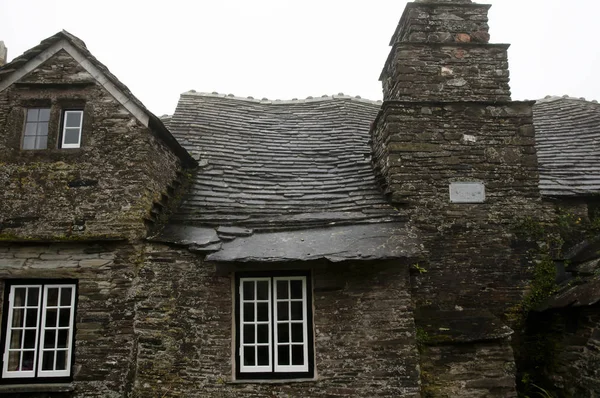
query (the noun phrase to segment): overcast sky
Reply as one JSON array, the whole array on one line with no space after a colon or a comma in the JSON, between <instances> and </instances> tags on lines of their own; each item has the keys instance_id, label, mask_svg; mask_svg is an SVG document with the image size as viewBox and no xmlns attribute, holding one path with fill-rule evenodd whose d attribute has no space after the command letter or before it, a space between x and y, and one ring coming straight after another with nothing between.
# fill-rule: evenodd
<instances>
[{"instance_id":1,"label":"overcast sky","mask_svg":"<svg viewBox=\"0 0 600 398\"><path fill-rule=\"evenodd\" d=\"M114 73L152 111L158 115L173 113L180 93L193 89L200 92L216 92L257 98L286 99L342 93L381 100L381 85L378 78L389 51L389 40L400 18L406 2L401 0L242 0L152 1L105 0L99 1L67 0L0 0L0 38L9 48L9 61L63 28L84 41L90 51ZM600 52L596 43L596 29L600 13L600 0L489 0L493 5L490 15L492 42L512 43L509 53L513 99L537 99L549 94L600 99Z\"/></svg>"}]
</instances>

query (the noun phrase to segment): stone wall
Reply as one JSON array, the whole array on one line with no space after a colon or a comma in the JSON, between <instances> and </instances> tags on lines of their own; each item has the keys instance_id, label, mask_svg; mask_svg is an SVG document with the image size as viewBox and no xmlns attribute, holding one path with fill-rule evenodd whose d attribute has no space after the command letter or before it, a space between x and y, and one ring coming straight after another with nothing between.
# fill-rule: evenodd
<instances>
[{"instance_id":1,"label":"stone wall","mask_svg":"<svg viewBox=\"0 0 600 398\"><path fill-rule=\"evenodd\" d=\"M463 344L425 346L421 351L421 368L424 385L423 392L423 398L442 397L450 398L457 397L473 398L484 397L493 397L502 398L517 397L515 389L515 371L513 353L509 340L501 341L484 342Z\"/></svg>"},{"instance_id":2,"label":"stone wall","mask_svg":"<svg viewBox=\"0 0 600 398\"><path fill-rule=\"evenodd\" d=\"M232 397L242 395L249 397L277 396L334 397L376 396L385 397L419 397L418 357L406 266L390 263L380 266L353 264L330 266L324 263L312 264L316 375L315 381L270 383L266 382L237 382L232 379L232 328L233 316L232 275L219 276L215 271L214 265L203 262L201 258L186 251L159 245L148 246L138 285L135 328L139 339L135 397L179 396L184 397Z\"/></svg>"},{"instance_id":3,"label":"stone wall","mask_svg":"<svg viewBox=\"0 0 600 398\"><path fill-rule=\"evenodd\" d=\"M589 307L571 307L546 311L542 313L531 313L528 322L527 334L524 338L526 343L534 347L540 347L536 357L524 359L530 359L530 366L538 362L536 371L540 373L536 376L545 376L545 380L534 380L558 396L566 398L596 398L600 392L600 306L597 304Z\"/></svg>"},{"instance_id":4,"label":"stone wall","mask_svg":"<svg viewBox=\"0 0 600 398\"><path fill-rule=\"evenodd\" d=\"M134 282L139 260L140 248L123 242L98 243L14 244L0 243L0 316L2 315L5 281L9 279L78 279L78 301L75 324L75 361L73 370L75 393L71 396L78 397L117 398L127 396L131 390L134 371L136 340L134 333ZM65 396L65 394L38 395L25 392L21 397ZM20 395L1 393L3 397L17 397Z\"/></svg>"},{"instance_id":5,"label":"stone wall","mask_svg":"<svg viewBox=\"0 0 600 398\"><path fill-rule=\"evenodd\" d=\"M61 50L38 68L0 94L0 187L0 239L5 240L68 240L72 239L140 237L146 234L145 218L151 221L153 204L163 202L176 187L181 162L169 149L110 95L65 51ZM51 107L47 150L20 150L26 112L28 107ZM57 143L63 109L84 109L84 120L81 149L59 149Z\"/></svg>"}]
</instances>

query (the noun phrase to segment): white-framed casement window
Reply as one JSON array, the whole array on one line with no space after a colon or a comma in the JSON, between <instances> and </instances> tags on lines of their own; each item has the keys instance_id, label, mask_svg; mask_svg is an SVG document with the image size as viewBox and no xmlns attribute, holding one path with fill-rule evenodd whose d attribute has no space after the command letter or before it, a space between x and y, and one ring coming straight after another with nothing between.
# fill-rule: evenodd
<instances>
[{"instance_id":1,"label":"white-framed casement window","mask_svg":"<svg viewBox=\"0 0 600 398\"><path fill-rule=\"evenodd\" d=\"M61 148L78 148L81 146L81 142L83 123L83 110L65 110L63 113L63 121L61 137Z\"/></svg>"},{"instance_id":2,"label":"white-framed casement window","mask_svg":"<svg viewBox=\"0 0 600 398\"><path fill-rule=\"evenodd\" d=\"M236 345L238 357L236 359L236 378L241 379L269 379L310 378L314 376L314 361L312 327L312 304L309 274L261 274L243 274L236 277L237 292L236 307Z\"/></svg>"},{"instance_id":3,"label":"white-framed casement window","mask_svg":"<svg viewBox=\"0 0 600 398\"><path fill-rule=\"evenodd\" d=\"M28 283L12 283L6 286L7 291L3 322L5 326L3 338L2 379L15 379L15 381L25 379L54 381L58 378L70 378L73 354L75 305L76 301L76 283Z\"/></svg>"},{"instance_id":4,"label":"white-framed casement window","mask_svg":"<svg viewBox=\"0 0 600 398\"><path fill-rule=\"evenodd\" d=\"M48 127L50 116L50 108L30 108L26 110L26 116L22 144L22 149L27 150L32 150L47 149L48 135Z\"/></svg>"}]
</instances>

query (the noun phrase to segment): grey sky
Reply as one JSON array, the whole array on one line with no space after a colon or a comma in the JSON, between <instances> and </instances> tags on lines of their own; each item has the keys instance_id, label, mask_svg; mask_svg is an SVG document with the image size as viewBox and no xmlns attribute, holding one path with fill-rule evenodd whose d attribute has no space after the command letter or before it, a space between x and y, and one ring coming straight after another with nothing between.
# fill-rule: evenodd
<instances>
[{"instance_id":1,"label":"grey sky","mask_svg":"<svg viewBox=\"0 0 600 398\"><path fill-rule=\"evenodd\" d=\"M225 93L258 98L285 99L343 93L381 100L381 85L378 78L389 51L388 43L407 1L398 0L308 0L298 1L276 0L145 1L111 0L94 1L70 0L0 0L0 40L4 40L9 50L9 60L64 28L84 40L90 51L114 73L150 110L159 115L173 112L180 93L190 90ZM510 42L511 85L514 99L535 99L550 94L600 99L600 53L592 42L600 8L598 0L489 0L493 5L490 14L492 42Z\"/></svg>"}]
</instances>

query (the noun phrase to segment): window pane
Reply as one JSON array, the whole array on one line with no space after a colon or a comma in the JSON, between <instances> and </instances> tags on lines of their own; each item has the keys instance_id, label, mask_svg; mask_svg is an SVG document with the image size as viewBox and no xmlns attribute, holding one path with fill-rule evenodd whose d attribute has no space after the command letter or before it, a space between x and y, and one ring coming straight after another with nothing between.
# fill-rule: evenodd
<instances>
[{"instance_id":1,"label":"window pane","mask_svg":"<svg viewBox=\"0 0 600 398\"><path fill-rule=\"evenodd\" d=\"M50 309L46 311L46 321L45 326L48 327L56 327L57 317L57 310L55 309Z\"/></svg>"},{"instance_id":2,"label":"window pane","mask_svg":"<svg viewBox=\"0 0 600 398\"><path fill-rule=\"evenodd\" d=\"M61 291L60 305L63 306L71 306L72 288L62 288Z\"/></svg>"},{"instance_id":3,"label":"window pane","mask_svg":"<svg viewBox=\"0 0 600 398\"><path fill-rule=\"evenodd\" d=\"M47 136L37 136L36 139L35 149L46 149L47 147Z\"/></svg>"},{"instance_id":4,"label":"window pane","mask_svg":"<svg viewBox=\"0 0 600 398\"><path fill-rule=\"evenodd\" d=\"M44 348L55 348L56 341L56 330L52 329L50 329L45 331L44 338Z\"/></svg>"},{"instance_id":5,"label":"window pane","mask_svg":"<svg viewBox=\"0 0 600 398\"><path fill-rule=\"evenodd\" d=\"M15 288L14 293L14 307L21 307L25 306L26 290L28 289L24 288Z\"/></svg>"},{"instance_id":6,"label":"window pane","mask_svg":"<svg viewBox=\"0 0 600 398\"><path fill-rule=\"evenodd\" d=\"M56 354L56 365L55 370L65 370L66 368L66 351L57 351Z\"/></svg>"},{"instance_id":7,"label":"window pane","mask_svg":"<svg viewBox=\"0 0 600 398\"><path fill-rule=\"evenodd\" d=\"M22 361L21 370L26 371L30 371L34 369L34 358L35 356L34 351L24 351L22 355Z\"/></svg>"},{"instance_id":8,"label":"window pane","mask_svg":"<svg viewBox=\"0 0 600 398\"><path fill-rule=\"evenodd\" d=\"M253 324L247 324L243 326L243 332L244 334L243 343L255 343L255 325Z\"/></svg>"},{"instance_id":9,"label":"window pane","mask_svg":"<svg viewBox=\"0 0 600 398\"><path fill-rule=\"evenodd\" d=\"M48 134L48 123L46 122L42 123L38 123L37 127L37 131L36 135L41 136L47 136Z\"/></svg>"},{"instance_id":10,"label":"window pane","mask_svg":"<svg viewBox=\"0 0 600 398\"><path fill-rule=\"evenodd\" d=\"M54 370L54 351L44 351L43 354L42 366L42 370Z\"/></svg>"},{"instance_id":11,"label":"window pane","mask_svg":"<svg viewBox=\"0 0 600 398\"><path fill-rule=\"evenodd\" d=\"M255 349L252 345L248 347L244 347L244 365L250 366L254 366L255 364Z\"/></svg>"},{"instance_id":12,"label":"window pane","mask_svg":"<svg viewBox=\"0 0 600 398\"><path fill-rule=\"evenodd\" d=\"M65 122L65 126L68 127L78 127L81 125L81 121L82 113L80 112L66 112L65 115L66 120Z\"/></svg>"},{"instance_id":13,"label":"window pane","mask_svg":"<svg viewBox=\"0 0 600 398\"><path fill-rule=\"evenodd\" d=\"M260 321L268 321L269 319L269 304L267 303L258 303L257 306L257 320Z\"/></svg>"},{"instance_id":14,"label":"window pane","mask_svg":"<svg viewBox=\"0 0 600 398\"><path fill-rule=\"evenodd\" d=\"M294 320L302 320L303 318L303 307L302 302L291 302L291 306L292 318Z\"/></svg>"},{"instance_id":15,"label":"window pane","mask_svg":"<svg viewBox=\"0 0 600 398\"><path fill-rule=\"evenodd\" d=\"M295 345L293 346L292 347L292 365L303 365L304 363L304 349L303 345Z\"/></svg>"},{"instance_id":16,"label":"window pane","mask_svg":"<svg viewBox=\"0 0 600 398\"><path fill-rule=\"evenodd\" d=\"M8 370L9 371L18 371L20 367L19 365L20 363L20 351L13 351L9 353Z\"/></svg>"},{"instance_id":17,"label":"window pane","mask_svg":"<svg viewBox=\"0 0 600 398\"><path fill-rule=\"evenodd\" d=\"M37 123L29 122L25 124L25 130L24 135L27 136L33 136L37 135L37 131L38 125Z\"/></svg>"},{"instance_id":18,"label":"window pane","mask_svg":"<svg viewBox=\"0 0 600 398\"><path fill-rule=\"evenodd\" d=\"M35 149L36 136L25 136L23 139L23 149L27 149L25 150L31 149Z\"/></svg>"},{"instance_id":19,"label":"window pane","mask_svg":"<svg viewBox=\"0 0 600 398\"><path fill-rule=\"evenodd\" d=\"M268 300L269 296L269 285L267 281L261 281L257 282L257 299L260 300Z\"/></svg>"},{"instance_id":20,"label":"window pane","mask_svg":"<svg viewBox=\"0 0 600 398\"><path fill-rule=\"evenodd\" d=\"M291 282L290 280L291 290L291 298L294 299L302 299L303 297L302 287L303 283L301 280L292 280Z\"/></svg>"},{"instance_id":21,"label":"window pane","mask_svg":"<svg viewBox=\"0 0 600 398\"><path fill-rule=\"evenodd\" d=\"M15 327L22 327L23 325L25 310L23 309L14 309L13 311L13 315L12 326Z\"/></svg>"},{"instance_id":22,"label":"window pane","mask_svg":"<svg viewBox=\"0 0 600 398\"><path fill-rule=\"evenodd\" d=\"M288 302L278 302L277 305L277 314L278 320L289 320Z\"/></svg>"},{"instance_id":23,"label":"window pane","mask_svg":"<svg viewBox=\"0 0 600 398\"><path fill-rule=\"evenodd\" d=\"M25 330L25 335L23 348L35 348L36 340L36 334L37 330L33 329L31 330Z\"/></svg>"},{"instance_id":24,"label":"window pane","mask_svg":"<svg viewBox=\"0 0 600 398\"><path fill-rule=\"evenodd\" d=\"M253 300L254 298L254 282L252 281L244 281L242 287L243 285L243 299L246 300Z\"/></svg>"},{"instance_id":25,"label":"window pane","mask_svg":"<svg viewBox=\"0 0 600 398\"><path fill-rule=\"evenodd\" d=\"M283 281L279 280L278 282L277 280L277 299L287 299L288 297L288 281Z\"/></svg>"},{"instance_id":26,"label":"window pane","mask_svg":"<svg viewBox=\"0 0 600 398\"><path fill-rule=\"evenodd\" d=\"M301 323L295 323L291 325L292 331L292 342L302 343L303 341L303 324Z\"/></svg>"},{"instance_id":27,"label":"window pane","mask_svg":"<svg viewBox=\"0 0 600 398\"><path fill-rule=\"evenodd\" d=\"M32 121L35 122L38 120L39 113L39 109L28 109L27 112L27 121L30 122Z\"/></svg>"},{"instance_id":28,"label":"window pane","mask_svg":"<svg viewBox=\"0 0 600 398\"><path fill-rule=\"evenodd\" d=\"M27 305L29 306L33 306L37 307L38 306L39 296L39 288L29 288L28 291Z\"/></svg>"},{"instance_id":29,"label":"window pane","mask_svg":"<svg viewBox=\"0 0 600 398\"><path fill-rule=\"evenodd\" d=\"M10 348L15 349L23 348L21 346L22 331L20 330L12 330L11 335L11 337Z\"/></svg>"},{"instance_id":30,"label":"window pane","mask_svg":"<svg viewBox=\"0 0 600 398\"><path fill-rule=\"evenodd\" d=\"M37 314L37 308L28 308L27 311L26 326L29 327L37 327L37 321L38 323Z\"/></svg>"},{"instance_id":31,"label":"window pane","mask_svg":"<svg viewBox=\"0 0 600 398\"><path fill-rule=\"evenodd\" d=\"M80 129L76 128L66 128L64 132L64 139L63 143L66 144L78 144L79 142Z\"/></svg>"},{"instance_id":32,"label":"window pane","mask_svg":"<svg viewBox=\"0 0 600 398\"><path fill-rule=\"evenodd\" d=\"M61 310L60 308L59 326L62 327L68 327L70 322L70 308L62 308Z\"/></svg>"},{"instance_id":33,"label":"window pane","mask_svg":"<svg viewBox=\"0 0 600 398\"><path fill-rule=\"evenodd\" d=\"M255 320L254 313L254 303L247 303L243 305L244 316L243 320L247 322L251 322Z\"/></svg>"},{"instance_id":34,"label":"window pane","mask_svg":"<svg viewBox=\"0 0 600 398\"><path fill-rule=\"evenodd\" d=\"M288 365L290 364L289 351L289 346L287 345L281 345L277 347L278 351L278 365Z\"/></svg>"},{"instance_id":35,"label":"window pane","mask_svg":"<svg viewBox=\"0 0 600 398\"><path fill-rule=\"evenodd\" d=\"M58 333L58 337L57 348L68 348L68 329L63 329L65 330L59 330Z\"/></svg>"},{"instance_id":36,"label":"window pane","mask_svg":"<svg viewBox=\"0 0 600 398\"><path fill-rule=\"evenodd\" d=\"M44 108L46 109L40 109L39 112L39 121L45 121L45 122L49 121L50 113L50 109L48 108Z\"/></svg>"},{"instance_id":37,"label":"window pane","mask_svg":"<svg viewBox=\"0 0 600 398\"><path fill-rule=\"evenodd\" d=\"M48 288L47 291L47 306L57 306L58 300L58 288Z\"/></svg>"},{"instance_id":38,"label":"window pane","mask_svg":"<svg viewBox=\"0 0 600 398\"><path fill-rule=\"evenodd\" d=\"M257 346L258 353L257 351L258 357L258 365L263 366L267 365L268 366L270 362L269 353L269 347L267 346L259 346L258 348Z\"/></svg>"},{"instance_id":39,"label":"window pane","mask_svg":"<svg viewBox=\"0 0 600 398\"><path fill-rule=\"evenodd\" d=\"M289 342L289 324L287 323L282 323L277 325L278 342L285 343L285 342Z\"/></svg>"},{"instance_id":40,"label":"window pane","mask_svg":"<svg viewBox=\"0 0 600 398\"><path fill-rule=\"evenodd\" d=\"M257 343L262 343L264 344L269 342L269 325L264 324L261 324L257 325Z\"/></svg>"}]
</instances>

